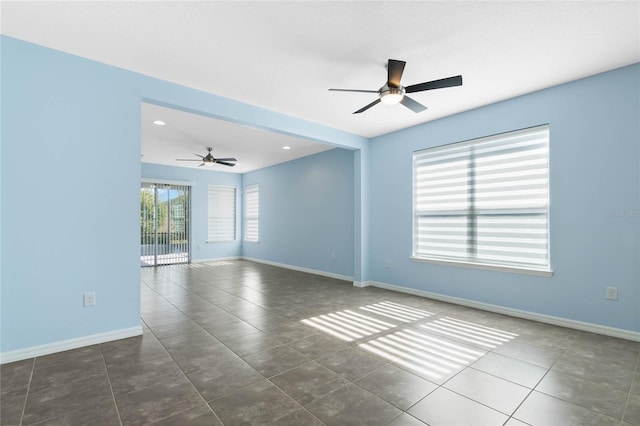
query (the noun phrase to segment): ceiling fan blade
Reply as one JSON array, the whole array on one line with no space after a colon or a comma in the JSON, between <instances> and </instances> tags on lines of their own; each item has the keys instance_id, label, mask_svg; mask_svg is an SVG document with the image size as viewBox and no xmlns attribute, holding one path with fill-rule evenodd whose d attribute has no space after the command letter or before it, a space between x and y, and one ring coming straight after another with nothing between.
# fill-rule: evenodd
<instances>
[{"instance_id":1,"label":"ceiling fan blade","mask_svg":"<svg viewBox=\"0 0 640 426\"><path fill-rule=\"evenodd\" d=\"M387 86L396 88L399 87L401 79L406 62L397 60L389 59L387 68L388 72Z\"/></svg>"},{"instance_id":2,"label":"ceiling fan blade","mask_svg":"<svg viewBox=\"0 0 640 426\"><path fill-rule=\"evenodd\" d=\"M367 110L372 107L381 102L381 101L379 98L364 107L354 112L353 114L358 114L363 112Z\"/></svg>"},{"instance_id":3,"label":"ceiling fan blade","mask_svg":"<svg viewBox=\"0 0 640 426\"><path fill-rule=\"evenodd\" d=\"M336 89L330 88L329 91L351 92L370 93L378 93L378 91L376 90L371 90L351 89Z\"/></svg>"},{"instance_id":4,"label":"ceiling fan blade","mask_svg":"<svg viewBox=\"0 0 640 426\"><path fill-rule=\"evenodd\" d=\"M193 154L201 158L202 159L204 159L206 157L198 154Z\"/></svg>"},{"instance_id":5,"label":"ceiling fan blade","mask_svg":"<svg viewBox=\"0 0 640 426\"><path fill-rule=\"evenodd\" d=\"M418 113L423 111L427 109L427 107L409 97L405 95L401 101L400 103L411 110L415 113Z\"/></svg>"},{"instance_id":6,"label":"ceiling fan blade","mask_svg":"<svg viewBox=\"0 0 640 426\"><path fill-rule=\"evenodd\" d=\"M202 161L202 159L176 159L176 161Z\"/></svg>"},{"instance_id":7,"label":"ceiling fan blade","mask_svg":"<svg viewBox=\"0 0 640 426\"><path fill-rule=\"evenodd\" d=\"M216 160L215 163L220 164L227 166L228 166L232 167L236 165L236 164L223 161L220 161Z\"/></svg>"},{"instance_id":8,"label":"ceiling fan blade","mask_svg":"<svg viewBox=\"0 0 640 426\"><path fill-rule=\"evenodd\" d=\"M215 158L216 162L225 161L225 162L232 161L238 161L237 159L233 158Z\"/></svg>"},{"instance_id":9,"label":"ceiling fan blade","mask_svg":"<svg viewBox=\"0 0 640 426\"><path fill-rule=\"evenodd\" d=\"M198 166L198 167L202 167L206 165L205 164L203 161L203 163Z\"/></svg>"},{"instance_id":10,"label":"ceiling fan blade","mask_svg":"<svg viewBox=\"0 0 640 426\"><path fill-rule=\"evenodd\" d=\"M406 93L412 93L429 90L451 87L458 86L462 86L462 75L451 77L432 81L418 84L412 85L405 87Z\"/></svg>"}]
</instances>

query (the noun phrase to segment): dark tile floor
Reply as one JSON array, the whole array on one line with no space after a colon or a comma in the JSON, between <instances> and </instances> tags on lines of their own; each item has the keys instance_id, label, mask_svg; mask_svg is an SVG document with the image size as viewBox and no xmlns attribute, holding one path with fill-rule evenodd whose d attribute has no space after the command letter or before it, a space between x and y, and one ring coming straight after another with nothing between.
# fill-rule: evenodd
<instances>
[{"instance_id":1,"label":"dark tile floor","mask_svg":"<svg viewBox=\"0 0 640 426\"><path fill-rule=\"evenodd\" d=\"M639 343L509 317L374 288L355 288L346 282L245 261L233 261L142 269L142 315L145 335L3 365L0 369L1 425L96 425L243 425L247 424L302 425L564 425L640 425Z\"/></svg>"}]
</instances>

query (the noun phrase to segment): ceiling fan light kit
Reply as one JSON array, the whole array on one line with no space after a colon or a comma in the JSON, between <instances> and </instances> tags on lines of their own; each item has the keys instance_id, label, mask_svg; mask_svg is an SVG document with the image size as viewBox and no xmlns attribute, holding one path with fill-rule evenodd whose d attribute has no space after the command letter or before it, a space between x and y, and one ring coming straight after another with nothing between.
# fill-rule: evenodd
<instances>
[{"instance_id":1,"label":"ceiling fan light kit","mask_svg":"<svg viewBox=\"0 0 640 426\"><path fill-rule=\"evenodd\" d=\"M401 102L405 94L405 89L401 86L396 88L385 85L380 90L380 100L384 103L388 105L393 105Z\"/></svg>"},{"instance_id":2,"label":"ceiling fan light kit","mask_svg":"<svg viewBox=\"0 0 640 426\"><path fill-rule=\"evenodd\" d=\"M423 112L427 107L407 96L406 93L412 93L443 88L458 86L462 86L462 75L417 84L404 87L400 83L406 62L397 60L389 59L387 67L388 75L387 83L378 90L346 89L329 89L329 91L357 92L364 93L378 93L378 98L369 104L353 113L358 114L363 112L381 102L390 105L400 103L415 113Z\"/></svg>"}]
</instances>

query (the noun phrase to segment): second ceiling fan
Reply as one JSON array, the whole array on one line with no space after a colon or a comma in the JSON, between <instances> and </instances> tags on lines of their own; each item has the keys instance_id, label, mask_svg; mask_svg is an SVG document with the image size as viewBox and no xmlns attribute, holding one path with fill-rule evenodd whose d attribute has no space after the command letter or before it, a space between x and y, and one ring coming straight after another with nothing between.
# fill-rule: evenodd
<instances>
[{"instance_id":1,"label":"second ceiling fan","mask_svg":"<svg viewBox=\"0 0 640 426\"><path fill-rule=\"evenodd\" d=\"M405 94L457 86L462 86L462 75L411 85L405 87L400 84L406 62L398 60L389 59L387 67L388 77L386 84L377 90L343 89L328 89L331 91L377 93L379 98L353 113L358 114L365 111L381 102L388 104L393 104L400 103L414 112L418 113L427 109L427 107L407 96Z\"/></svg>"},{"instance_id":2,"label":"second ceiling fan","mask_svg":"<svg viewBox=\"0 0 640 426\"><path fill-rule=\"evenodd\" d=\"M176 161L203 161L199 166L200 168L206 164L219 164L232 167L237 164L231 163L239 160L232 158L217 158L213 157L212 152L212 148L208 146L207 150L208 152L206 156L198 155L200 154L194 154L201 159L176 159Z\"/></svg>"}]
</instances>

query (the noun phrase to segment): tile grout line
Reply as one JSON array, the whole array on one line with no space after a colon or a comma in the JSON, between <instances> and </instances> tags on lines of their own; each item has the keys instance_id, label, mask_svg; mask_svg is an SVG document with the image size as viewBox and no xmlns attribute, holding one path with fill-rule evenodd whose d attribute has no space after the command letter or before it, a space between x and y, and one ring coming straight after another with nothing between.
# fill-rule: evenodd
<instances>
[{"instance_id":1,"label":"tile grout line","mask_svg":"<svg viewBox=\"0 0 640 426\"><path fill-rule=\"evenodd\" d=\"M631 399L632 393L633 383L638 370L638 363L640 359L640 353L636 358L636 364L634 370L634 376L632 379L627 395L627 399L626 399L622 414L621 422L625 422L625 417L627 409L628 406Z\"/></svg>"},{"instance_id":2,"label":"tile grout line","mask_svg":"<svg viewBox=\"0 0 640 426\"><path fill-rule=\"evenodd\" d=\"M27 389L25 393L25 397L20 417L19 421L19 425L22 425L24 419L24 415L26 410L27 403L30 391L31 383L32 381L35 368L36 357L34 357L32 363L31 371L30 374L27 386Z\"/></svg>"},{"instance_id":3,"label":"tile grout line","mask_svg":"<svg viewBox=\"0 0 640 426\"><path fill-rule=\"evenodd\" d=\"M117 401L115 397L111 380L102 349L103 345L101 344L99 345L100 349L100 352L103 363L104 368L107 378L109 385L112 401L113 401L120 426L123 426L123 424L120 413L120 410L118 406Z\"/></svg>"}]
</instances>

